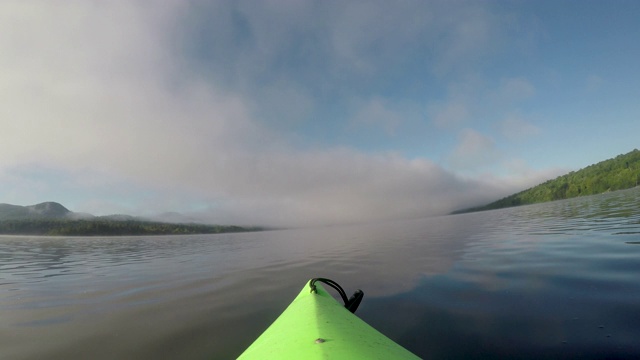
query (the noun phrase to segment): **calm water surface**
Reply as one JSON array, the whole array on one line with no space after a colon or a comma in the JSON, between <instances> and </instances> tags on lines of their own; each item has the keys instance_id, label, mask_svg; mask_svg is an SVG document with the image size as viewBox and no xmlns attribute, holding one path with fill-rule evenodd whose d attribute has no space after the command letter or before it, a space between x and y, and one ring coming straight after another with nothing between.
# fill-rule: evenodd
<instances>
[{"instance_id":1,"label":"calm water surface","mask_svg":"<svg viewBox=\"0 0 640 360\"><path fill-rule=\"evenodd\" d=\"M422 358L640 358L640 188L605 195L495 211L379 224L239 234L195 236L74 238L52 237L0 237L0 359L112 359L116 358L157 359L234 359L282 312L309 278L321 276L336 280L349 292L362 287L366 295L357 315Z\"/></svg>"}]
</instances>

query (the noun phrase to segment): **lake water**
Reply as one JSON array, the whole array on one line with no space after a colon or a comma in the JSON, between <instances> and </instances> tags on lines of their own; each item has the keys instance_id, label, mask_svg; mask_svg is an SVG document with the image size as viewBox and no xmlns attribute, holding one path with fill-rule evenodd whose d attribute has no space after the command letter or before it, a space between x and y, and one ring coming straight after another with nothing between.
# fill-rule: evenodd
<instances>
[{"instance_id":1,"label":"lake water","mask_svg":"<svg viewBox=\"0 0 640 360\"><path fill-rule=\"evenodd\" d=\"M358 287L366 293L357 315L386 335L423 358L640 358L640 188L596 196L494 211L378 224L250 233L193 236L72 238L60 237L0 237L0 359L234 359L283 311L310 277L328 277L340 283L350 295Z\"/></svg>"}]
</instances>

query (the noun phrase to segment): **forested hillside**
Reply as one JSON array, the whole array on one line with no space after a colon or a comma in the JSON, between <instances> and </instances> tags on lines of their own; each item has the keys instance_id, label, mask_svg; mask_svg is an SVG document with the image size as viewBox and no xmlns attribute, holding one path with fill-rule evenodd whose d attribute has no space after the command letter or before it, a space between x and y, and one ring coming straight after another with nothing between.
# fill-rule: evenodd
<instances>
[{"instance_id":1,"label":"forested hillside","mask_svg":"<svg viewBox=\"0 0 640 360\"><path fill-rule=\"evenodd\" d=\"M73 236L99 236L165 235L204 234L235 232L256 231L262 229L255 227L248 227L213 225L195 224L176 224L131 220L125 221L102 219L86 219L82 220L60 219L23 219L21 220L8 220L0 221L0 234L24 235Z\"/></svg>"},{"instance_id":2,"label":"forested hillside","mask_svg":"<svg viewBox=\"0 0 640 360\"><path fill-rule=\"evenodd\" d=\"M467 209L454 212L459 213L488 210L521 205L545 202L581 196L591 195L634 187L640 184L640 151L636 149L630 152L567 174L516 194L504 198L484 206Z\"/></svg>"},{"instance_id":3,"label":"forested hillside","mask_svg":"<svg viewBox=\"0 0 640 360\"><path fill-rule=\"evenodd\" d=\"M202 234L255 231L264 229L256 227L244 227L229 225L212 225L192 223L171 223L148 220L127 215L94 216L86 213L74 213L57 202L45 202L36 205L24 206L0 203L0 234L15 235L54 235L77 236L92 236L96 235L105 236Z\"/></svg>"}]
</instances>

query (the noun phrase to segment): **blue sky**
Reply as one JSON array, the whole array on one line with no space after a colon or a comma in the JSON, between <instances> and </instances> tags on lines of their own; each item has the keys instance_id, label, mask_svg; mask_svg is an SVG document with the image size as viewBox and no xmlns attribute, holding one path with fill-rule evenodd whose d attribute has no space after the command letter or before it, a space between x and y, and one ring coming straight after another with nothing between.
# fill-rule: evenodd
<instances>
[{"instance_id":1,"label":"blue sky","mask_svg":"<svg viewBox=\"0 0 640 360\"><path fill-rule=\"evenodd\" d=\"M211 222L298 226L424 217L488 202L554 177L637 148L640 131L640 23L640 1L190 1L166 1L151 7L144 1L112 2L92 1L53 3L46 1L12 1L0 3L0 71L0 145L0 202L24 205L56 200L74 211L98 214L123 213L146 216L173 210Z\"/></svg>"}]
</instances>

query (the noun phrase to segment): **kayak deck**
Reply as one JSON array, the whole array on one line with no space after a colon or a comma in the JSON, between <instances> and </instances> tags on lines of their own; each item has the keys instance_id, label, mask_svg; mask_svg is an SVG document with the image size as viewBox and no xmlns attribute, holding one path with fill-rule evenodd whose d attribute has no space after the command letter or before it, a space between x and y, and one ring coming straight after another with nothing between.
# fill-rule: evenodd
<instances>
[{"instance_id":1,"label":"kayak deck","mask_svg":"<svg viewBox=\"0 0 640 360\"><path fill-rule=\"evenodd\" d=\"M394 342L367 324L340 304L319 284L315 285L316 292L311 291L310 283L308 283L288 307L274 322L238 359L246 360L251 359L410 359L418 359L418 357Z\"/></svg>"}]
</instances>

